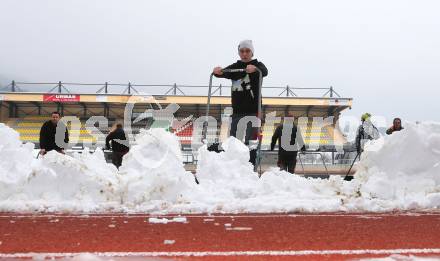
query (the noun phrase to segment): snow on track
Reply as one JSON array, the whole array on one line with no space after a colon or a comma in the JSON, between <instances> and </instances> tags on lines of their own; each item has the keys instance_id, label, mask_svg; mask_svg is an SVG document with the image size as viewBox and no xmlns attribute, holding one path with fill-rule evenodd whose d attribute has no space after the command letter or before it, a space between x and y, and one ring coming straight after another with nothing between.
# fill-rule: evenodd
<instances>
[{"instance_id":1,"label":"snow on track","mask_svg":"<svg viewBox=\"0 0 440 261\"><path fill-rule=\"evenodd\" d=\"M0 141L0 211L29 212L53 212L60 211L74 213L114 212L173 213L227 213L326 212L342 211L351 212L373 211L378 212L398 210L431 210L440 209L440 123L426 123L422 124L408 124L405 130L368 145L353 181L347 182L338 177L332 177L328 180L308 179L273 169L267 172L259 180L248 160L247 147L233 137L224 142L225 153L208 152L203 146L199 152L200 157L197 172L201 185L195 184L193 175L183 168L177 137L160 129L142 130L137 139L138 144L125 156L123 165L119 171L112 165L105 162L103 153L99 149L94 153L76 154L72 157L52 152L38 159L32 157L32 144L22 145L18 138L18 133L0 123L0 136L11 137Z\"/></svg>"}]
</instances>

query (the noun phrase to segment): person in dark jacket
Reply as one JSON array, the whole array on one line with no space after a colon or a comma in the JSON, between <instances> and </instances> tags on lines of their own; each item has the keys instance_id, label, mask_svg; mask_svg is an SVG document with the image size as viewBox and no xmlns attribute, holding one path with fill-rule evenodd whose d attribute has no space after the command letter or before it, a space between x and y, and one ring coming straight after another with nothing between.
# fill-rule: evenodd
<instances>
[{"instance_id":1,"label":"person in dark jacket","mask_svg":"<svg viewBox=\"0 0 440 261\"><path fill-rule=\"evenodd\" d=\"M218 66L213 69L214 75L219 78L224 78L232 80L231 98L231 102L233 110L230 132L230 136L236 137L238 124L241 119L248 116L258 116L258 103L260 94L259 85L259 74L255 68L261 69L262 77L266 77L268 75L268 71L265 65L256 59L253 59L254 53L254 48L251 40L242 40L238 46L238 51L240 58L238 61L228 66L224 69L246 69L246 72L224 72L222 67ZM245 133L245 144L249 146L249 140L253 139L257 139L258 135L257 130L259 128L252 127L252 123L248 122ZM255 165L255 150L251 151L250 161Z\"/></svg>"},{"instance_id":2,"label":"person in dark jacket","mask_svg":"<svg viewBox=\"0 0 440 261\"><path fill-rule=\"evenodd\" d=\"M122 124L117 124L115 130L109 133L109 134L106 138L106 148L110 150L110 143L111 141L112 157L112 162L118 169L122 164L122 160L124 155L129 152L129 147L122 142L120 141L126 141L126 137Z\"/></svg>"},{"instance_id":3,"label":"person in dark jacket","mask_svg":"<svg viewBox=\"0 0 440 261\"><path fill-rule=\"evenodd\" d=\"M271 151L273 151L277 143L279 144L278 155L278 165L281 169L289 172L293 174L295 170L297 159L298 150L305 150L304 142L302 138L301 132L294 123L291 125L292 131L290 135L289 145L294 146L293 149L287 149L282 143L282 138L284 125L280 125L276 128L274 133L272 137L271 146Z\"/></svg>"},{"instance_id":4,"label":"person in dark jacket","mask_svg":"<svg viewBox=\"0 0 440 261\"><path fill-rule=\"evenodd\" d=\"M47 153L48 151L55 150L60 153L64 153L65 145L61 142L57 142L56 136L57 126L65 123L59 122L60 118L60 112L53 112L51 115L51 120L45 122L42 126L40 132L40 154L43 155ZM69 141L69 136L67 128L64 126L60 126L65 128L64 138L64 142L66 145Z\"/></svg>"},{"instance_id":5,"label":"person in dark jacket","mask_svg":"<svg viewBox=\"0 0 440 261\"><path fill-rule=\"evenodd\" d=\"M372 114L368 113L364 113L361 117L361 124L358 128L357 133L355 140L355 144L357 151L359 155L363 152L366 142L370 140L376 140L380 138L380 135L378 130L373 124L371 121Z\"/></svg>"},{"instance_id":6,"label":"person in dark jacket","mask_svg":"<svg viewBox=\"0 0 440 261\"><path fill-rule=\"evenodd\" d=\"M392 133L396 131L400 131L404 129L402 126L401 121L401 119L399 118L395 118L393 121L393 126L392 126L388 129L387 129L386 133L387 135L391 135Z\"/></svg>"}]
</instances>

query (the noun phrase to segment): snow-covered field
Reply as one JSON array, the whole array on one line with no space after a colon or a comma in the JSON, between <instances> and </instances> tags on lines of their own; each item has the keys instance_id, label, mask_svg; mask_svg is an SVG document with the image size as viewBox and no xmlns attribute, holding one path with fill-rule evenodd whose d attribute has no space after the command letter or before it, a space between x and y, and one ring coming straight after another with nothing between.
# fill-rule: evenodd
<instances>
[{"instance_id":1,"label":"snow-covered field","mask_svg":"<svg viewBox=\"0 0 440 261\"><path fill-rule=\"evenodd\" d=\"M124 158L123 166L118 170L111 164L106 163L103 152L99 150L93 153L76 154L72 157L52 152L36 160L32 155L33 144L21 145L18 132L0 123L0 200L0 211L42 211L97 212L117 211L159 213L176 213L227 212L231 213L254 212L281 212L304 211L308 212L337 211L373 211L438 209L440 205L440 123L423 123L419 124L407 124L405 130L384 138L368 145L368 151L364 153L354 180L348 182L339 177L332 177L328 180L308 179L274 169L264 173L260 179L252 170L252 166L248 161L247 147L234 138L229 138L223 146L226 151L218 154L201 147L197 175L201 184L195 184L193 175L184 169L177 137L160 129L142 130L137 139L137 143Z\"/></svg>"}]
</instances>

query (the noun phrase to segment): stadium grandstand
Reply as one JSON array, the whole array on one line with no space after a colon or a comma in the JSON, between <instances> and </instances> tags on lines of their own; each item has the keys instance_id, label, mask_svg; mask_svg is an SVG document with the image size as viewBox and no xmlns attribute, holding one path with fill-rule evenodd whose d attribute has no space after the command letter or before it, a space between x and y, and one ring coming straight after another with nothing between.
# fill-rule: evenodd
<instances>
[{"instance_id":1,"label":"stadium grandstand","mask_svg":"<svg viewBox=\"0 0 440 261\"><path fill-rule=\"evenodd\" d=\"M127 103L134 103L130 119L132 134L137 134L141 128L163 128L175 133L181 144L185 162L189 169L193 169L197 162L197 155L191 149L194 128L193 120L206 114L207 96L190 94L187 92L196 90L199 94L208 90L208 86L168 85L103 84L55 83L20 83L14 81L0 90L0 121L19 132L22 142L32 142L39 148L39 132L43 123L49 119L51 112L59 111L63 117L76 116L80 122L69 122L70 136L70 145L73 150L80 150L87 146L93 149L105 146L105 137L118 121L123 123ZM297 167L297 172L305 174L344 174L350 162L346 153L337 152L335 144L343 144L347 142L336 124L342 112L352 107L352 99L342 97L332 88L300 88L263 86L263 115L274 112L279 118L288 114L299 119L297 123L304 139L306 146L311 149L301 155ZM219 127L212 139L227 137L228 130L220 127L222 122L228 119L231 112L229 91L225 93L227 86L213 86L210 111L210 115L217 119ZM262 122L262 136L263 164L265 168L276 166L276 152L270 152L270 144L275 125L282 123L268 124ZM174 121L153 117L151 112L165 109L169 104L176 104L180 106L174 114ZM91 116L104 116L107 120L106 124L94 125L96 129L85 128ZM185 125L174 124L184 119L190 119ZM327 121L312 120L317 117L331 120ZM309 91L315 94L299 95ZM148 95L140 90L148 90ZM72 124L79 124L73 129Z\"/></svg>"}]
</instances>

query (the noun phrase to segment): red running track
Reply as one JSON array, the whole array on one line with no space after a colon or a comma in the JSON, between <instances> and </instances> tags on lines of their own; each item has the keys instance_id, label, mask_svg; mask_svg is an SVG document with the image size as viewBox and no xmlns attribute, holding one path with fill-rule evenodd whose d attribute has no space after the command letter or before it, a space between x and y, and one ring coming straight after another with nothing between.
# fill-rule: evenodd
<instances>
[{"instance_id":1,"label":"red running track","mask_svg":"<svg viewBox=\"0 0 440 261\"><path fill-rule=\"evenodd\" d=\"M440 256L440 213L330 214L266 214L232 215L183 215L187 222L173 222L166 224L152 223L148 220L153 216L139 214L129 215L122 214L78 215L40 214L36 215L7 213L0 213L0 258L11 257L30 257L32 253L45 253L51 256L68 256L72 253L96 252L108 256L158 256L176 259L197 259L222 260L227 257L250 260L263 260L269 257L279 260L304 259L330 259L334 260L378 256L389 256L393 254ZM175 215L159 216L171 220Z\"/></svg>"}]
</instances>

